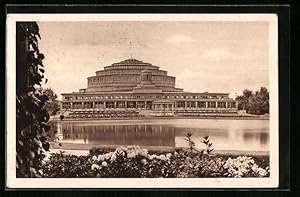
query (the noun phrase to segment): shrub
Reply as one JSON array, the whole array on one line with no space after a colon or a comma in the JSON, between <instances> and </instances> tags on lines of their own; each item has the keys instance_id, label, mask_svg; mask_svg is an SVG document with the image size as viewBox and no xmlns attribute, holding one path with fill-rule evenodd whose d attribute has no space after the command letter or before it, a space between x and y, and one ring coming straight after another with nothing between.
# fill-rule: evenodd
<instances>
[{"instance_id":1,"label":"shrub","mask_svg":"<svg viewBox=\"0 0 300 197\"><path fill-rule=\"evenodd\" d=\"M253 159L254 158L244 156L240 156L234 159L229 158L225 163L224 165L224 169L226 169L226 171L225 175L227 175L230 177L236 177L234 178L241 177L264 177L269 175L269 168L264 169L258 166Z\"/></svg>"},{"instance_id":2,"label":"shrub","mask_svg":"<svg viewBox=\"0 0 300 197\"><path fill-rule=\"evenodd\" d=\"M243 177L265 177L269 176L268 160L261 157L251 158L253 157L240 156L232 159L231 156L213 155L213 148L208 136L205 136L201 142L207 145L205 149L201 150L195 149L195 143L192 139L192 133L188 132L185 139L190 147L186 149L180 148L168 153L163 151L149 153L147 149L141 148L138 146L119 147L114 150L109 148L103 149L93 147L88 156L81 156L67 155L62 152L53 154L48 162L44 165L43 172L45 177L113 177L118 178L122 177L133 178L140 178L144 177L151 178L171 178L178 177L185 178L208 177L232 177L236 178Z\"/></svg>"},{"instance_id":3,"label":"shrub","mask_svg":"<svg viewBox=\"0 0 300 197\"><path fill-rule=\"evenodd\" d=\"M178 149L172 152L164 154L149 154L148 150L141 148L138 146L130 146L126 147L119 147L113 151L109 152L104 152L98 155L78 156L72 155L68 155L63 152L52 154L50 158L45 164L43 169L44 177L96 177L109 178L133 177L140 178L144 177L151 178L172 178L177 177L186 178L209 177L264 177L269 176L268 168L264 168L255 163L255 159L259 161L259 158L243 157L229 158L218 155L212 155L204 154L200 151L198 152L194 151L192 152L188 149Z\"/></svg>"},{"instance_id":4,"label":"shrub","mask_svg":"<svg viewBox=\"0 0 300 197\"><path fill-rule=\"evenodd\" d=\"M43 175L44 177L53 178L63 178L63 177L67 178L86 177L91 177L95 176L93 171L91 170L91 166L92 164L88 158L87 156L78 156L66 154L63 152L59 152L61 153L52 153L51 157L50 157L49 161L47 161L43 168Z\"/></svg>"}]
</instances>

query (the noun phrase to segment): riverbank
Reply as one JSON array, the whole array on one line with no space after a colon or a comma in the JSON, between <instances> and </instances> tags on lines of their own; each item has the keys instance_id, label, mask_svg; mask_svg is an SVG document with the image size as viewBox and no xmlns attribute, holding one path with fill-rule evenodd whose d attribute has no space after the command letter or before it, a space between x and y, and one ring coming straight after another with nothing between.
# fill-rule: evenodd
<instances>
[{"instance_id":1,"label":"riverbank","mask_svg":"<svg viewBox=\"0 0 300 197\"><path fill-rule=\"evenodd\" d=\"M207 117L203 116L194 117L196 116L178 116L170 117L166 116L163 116L159 117L137 117L131 118L133 117L117 118L103 118L99 119L89 118L79 118L81 119L75 118L64 118L63 121L66 122L90 122L109 121L128 120L153 120L172 119L207 119L226 120L269 120L269 117L266 116L248 117L241 116L237 117L228 117L214 116L216 117L211 116ZM50 120L56 122L60 122L63 120L61 120L57 117L51 117Z\"/></svg>"}]
</instances>

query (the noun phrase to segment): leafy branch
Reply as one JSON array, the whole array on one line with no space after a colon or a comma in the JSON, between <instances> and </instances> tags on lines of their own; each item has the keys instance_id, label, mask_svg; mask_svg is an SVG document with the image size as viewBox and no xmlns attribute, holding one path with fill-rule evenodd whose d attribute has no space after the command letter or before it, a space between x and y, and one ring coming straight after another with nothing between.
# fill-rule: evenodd
<instances>
[{"instance_id":1,"label":"leafy branch","mask_svg":"<svg viewBox=\"0 0 300 197\"><path fill-rule=\"evenodd\" d=\"M42 62L45 57L38 49L38 39L41 39L37 23L33 22L21 22L17 24L17 73L19 79L16 100L16 113L17 123L16 138L17 142L16 147L17 153L16 157L17 161L16 167L17 177L41 177L40 170L42 161L45 156L43 152L49 150L48 134L50 127L47 123L50 117L45 107L46 104L49 99L41 89L41 84L43 80L45 72L43 62Z\"/></svg>"},{"instance_id":2,"label":"leafy branch","mask_svg":"<svg viewBox=\"0 0 300 197\"><path fill-rule=\"evenodd\" d=\"M192 134L192 132L188 132L185 136L185 141L189 142L188 143L188 144L190 151L192 151L196 150L195 147L195 143L192 139L193 132Z\"/></svg>"},{"instance_id":3,"label":"leafy branch","mask_svg":"<svg viewBox=\"0 0 300 197\"><path fill-rule=\"evenodd\" d=\"M214 150L213 146L212 148L213 143L210 141L209 136L205 136L201 142L205 144L206 146L206 148L200 151L195 148L195 143L192 139L193 134L192 132L188 132L185 136L185 138L184 138L187 143L188 141L189 150L192 151L200 152L201 154L205 154L210 155Z\"/></svg>"}]
</instances>

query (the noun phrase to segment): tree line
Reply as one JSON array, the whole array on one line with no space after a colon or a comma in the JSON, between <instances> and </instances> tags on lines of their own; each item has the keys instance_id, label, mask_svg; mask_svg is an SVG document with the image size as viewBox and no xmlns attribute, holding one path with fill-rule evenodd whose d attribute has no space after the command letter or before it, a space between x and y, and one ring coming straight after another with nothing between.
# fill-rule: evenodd
<instances>
[{"instance_id":1,"label":"tree line","mask_svg":"<svg viewBox=\"0 0 300 197\"><path fill-rule=\"evenodd\" d=\"M254 92L251 90L246 89L244 90L242 95L237 96L236 99L238 102L238 109L241 110L246 110L247 113L258 115L269 114L269 92L267 88L265 87L261 87L260 90L258 90Z\"/></svg>"}]
</instances>

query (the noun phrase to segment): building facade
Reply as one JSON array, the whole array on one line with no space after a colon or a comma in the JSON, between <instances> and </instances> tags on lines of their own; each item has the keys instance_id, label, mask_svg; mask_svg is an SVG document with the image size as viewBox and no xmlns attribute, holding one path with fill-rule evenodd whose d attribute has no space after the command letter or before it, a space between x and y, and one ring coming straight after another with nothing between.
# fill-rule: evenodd
<instances>
[{"instance_id":1,"label":"building facade","mask_svg":"<svg viewBox=\"0 0 300 197\"><path fill-rule=\"evenodd\" d=\"M229 97L229 93L207 93L209 92L199 93L187 92L182 89L174 87L176 78L168 75L167 71L161 69L157 66L134 59L128 59L105 67L104 70L96 71L96 75L87 78L88 83L87 88L81 89L77 92L67 93L63 93L62 110L77 111L113 111L117 110L121 111L132 110L136 110L140 114L148 116L169 116L184 115L186 112L194 115L199 115L207 113L237 113L237 101Z\"/></svg>"}]
</instances>

